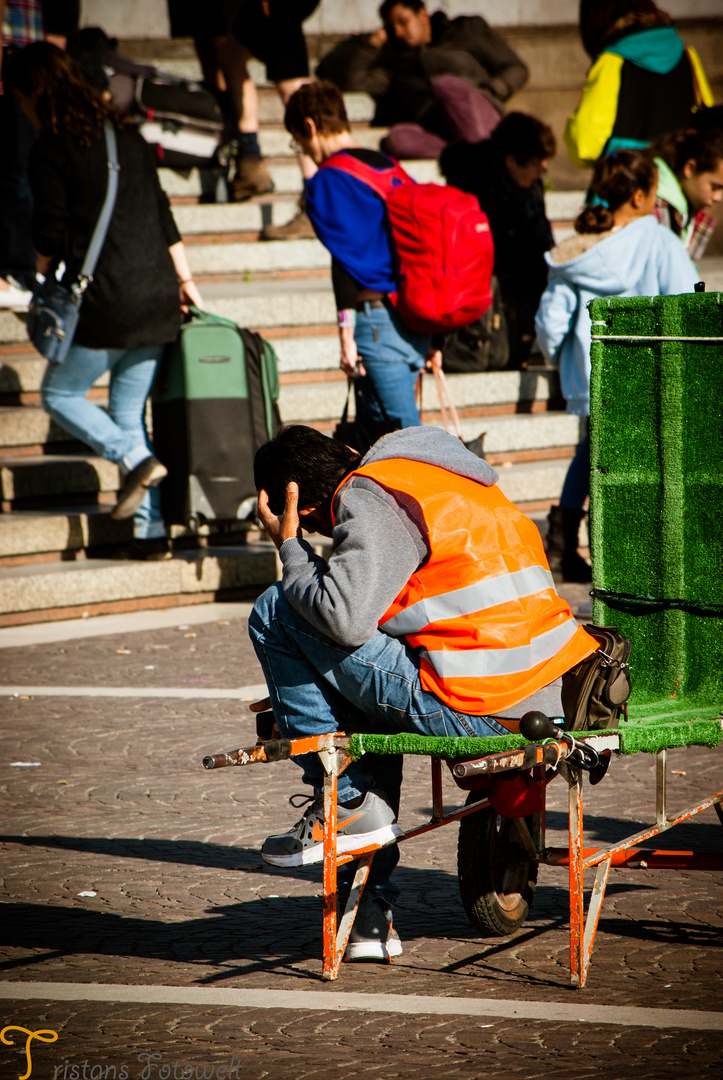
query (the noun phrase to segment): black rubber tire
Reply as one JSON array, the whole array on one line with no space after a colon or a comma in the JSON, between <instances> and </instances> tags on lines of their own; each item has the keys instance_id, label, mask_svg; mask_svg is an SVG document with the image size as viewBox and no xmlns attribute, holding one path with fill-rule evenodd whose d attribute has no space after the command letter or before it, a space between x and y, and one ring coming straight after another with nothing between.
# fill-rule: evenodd
<instances>
[{"instance_id":1,"label":"black rubber tire","mask_svg":"<svg viewBox=\"0 0 723 1080\"><path fill-rule=\"evenodd\" d=\"M461 819L458 843L458 870L460 893L465 911L471 923L483 936L502 937L511 935L523 924L529 912L537 880L538 866L529 856L517 839L517 834L512 819L500 816L490 807ZM467 805L479 798L477 792L471 792L467 800ZM533 819L529 817L526 824L531 827Z\"/></svg>"}]
</instances>

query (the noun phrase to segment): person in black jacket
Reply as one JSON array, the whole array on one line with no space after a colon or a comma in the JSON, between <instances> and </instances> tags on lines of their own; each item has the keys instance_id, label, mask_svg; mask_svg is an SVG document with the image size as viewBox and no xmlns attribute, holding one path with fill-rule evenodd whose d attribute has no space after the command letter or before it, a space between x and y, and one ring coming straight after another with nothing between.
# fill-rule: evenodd
<instances>
[{"instance_id":1,"label":"person in black jacket","mask_svg":"<svg viewBox=\"0 0 723 1080\"><path fill-rule=\"evenodd\" d=\"M145 423L145 407L164 345L177 337L182 304L202 305L167 198L160 186L149 148L136 130L88 83L73 60L51 43L36 42L8 58L3 72L6 85L17 95L21 108L41 134L31 152L29 171L34 200L33 235L39 274L55 273L62 262L65 268L61 283L69 288L77 279L105 198L108 173L103 125L112 124L117 134L119 180L117 196L106 238L93 276L85 292L74 339L64 363L48 365L41 388L43 406L60 425L106 459L118 463L125 476L113 517L134 517L135 555L161 558L169 552L157 486L167 471L153 455ZM106 370L110 371L109 407L107 413L85 398L87 391Z\"/></svg>"},{"instance_id":2,"label":"person in black jacket","mask_svg":"<svg viewBox=\"0 0 723 1080\"><path fill-rule=\"evenodd\" d=\"M534 320L539 302L547 284L548 269L544 256L554 243L550 224L546 216L542 180L547 171L549 159L556 153L555 138L550 128L535 117L513 111L502 120L489 139L472 144L461 142L448 146L441 154L440 168L449 183L477 197L481 209L487 214L493 236L495 252L494 273L499 281L510 341L510 367L519 368L528 358L535 337Z\"/></svg>"}]
</instances>

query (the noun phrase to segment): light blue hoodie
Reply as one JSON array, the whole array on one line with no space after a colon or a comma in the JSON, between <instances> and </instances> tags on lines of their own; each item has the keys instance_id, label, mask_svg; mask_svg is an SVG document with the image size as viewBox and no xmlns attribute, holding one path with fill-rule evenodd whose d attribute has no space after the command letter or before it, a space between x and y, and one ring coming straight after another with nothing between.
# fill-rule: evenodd
<instances>
[{"instance_id":1,"label":"light blue hoodie","mask_svg":"<svg viewBox=\"0 0 723 1080\"><path fill-rule=\"evenodd\" d=\"M599 297L674 295L692 291L699 276L680 240L651 215L633 220L624 227L602 234L571 236L544 256L550 268L547 288L542 297L536 318L537 338L543 353L552 364L559 365L562 391L567 403L567 413L589 416L589 398L591 327L587 303Z\"/></svg>"}]
</instances>

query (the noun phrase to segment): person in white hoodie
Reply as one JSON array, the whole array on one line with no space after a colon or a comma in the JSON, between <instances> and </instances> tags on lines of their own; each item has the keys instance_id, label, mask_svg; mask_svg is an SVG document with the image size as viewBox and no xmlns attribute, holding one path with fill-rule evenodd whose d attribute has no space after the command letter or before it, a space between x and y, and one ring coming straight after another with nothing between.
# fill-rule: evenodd
<instances>
[{"instance_id":1,"label":"person in white hoodie","mask_svg":"<svg viewBox=\"0 0 723 1080\"><path fill-rule=\"evenodd\" d=\"M564 581L591 581L591 566L578 554L578 533L589 491L589 401L591 326L587 303L598 297L672 295L693 291L699 276L681 241L654 217L658 176L655 164L640 151L620 149L597 162L585 207L574 223L576 232L546 254L550 276L536 316L537 339L545 356L560 369L561 386L569 414L581 416L581 439L565 480L558 507L552 507L549 518L548 553L552 568L561 570Z\"/></svg>"}]
</instances>

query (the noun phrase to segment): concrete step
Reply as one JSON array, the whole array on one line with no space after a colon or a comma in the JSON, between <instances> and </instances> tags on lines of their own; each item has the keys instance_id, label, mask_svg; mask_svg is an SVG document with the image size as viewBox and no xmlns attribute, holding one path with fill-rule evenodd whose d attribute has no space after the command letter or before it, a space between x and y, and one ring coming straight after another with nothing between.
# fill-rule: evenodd
<instances>
[{"instance_id":1,"label":"concrete step","mask_svg":"<svg viewBox=\"0 0 723 1080\"><path fill-rule=\"evenodd\" d=\"M67 442L70 436L46 414L39 406L20 406L18 407L0 407L0 448L39 446L54 442Z\"/></svg>"},{"instance_id":2,"label":"concrete step","mask_svg":"<svg viewBox=\"0 0 723 1080\"><path fill-rule=\"evenodd\" d=\"M0 626L77 617L84 614L98 614L122 610L141 610L149 607L208 601L241 594L252 596L276 579L276 552L271 544L260 543L237 548L217 549L211 554L201 551L189 551L163 562L92 560L0 567Z\"/></svg>"},{"instance_id":3,"label":"concrete step","mask_svg":"<svg viewBox=\"0 0 723 1080\"><path fill-rule=\"evenodd\" d=\"M489 414L497 406L516 407L519 401L544 403L555 402L557 398L557 377L554 371L544 373L502 372L449 375L448 382L453 401L458 409L478 410L477 415L486 409L485 420L493 421ZM280 398L281 415L285 421L317 421L339 419L347 394L347 383L341 372L334 372L333 377L318 381L289 382L282 384ZM426 378L423 393L423 410L436 413L439 409L438 398L432 381ZM536 424L542 417L535 414L518 418ZM525 395L521 400L515 393Z\"/></svg>"},{"instance_id":4,"label":"concrete step","mask_svg":"<svg viewBox=\"0 0 723 1080\"><path fill-rule=\"evenodd\" d=\"M295 159L295 152L291 148L291 137L282 124L268 124L260 127L258 137L260 148L264 157L282 158L287 157ZM384 127L371 127L366 123L361 124L352 124L351 129L352 136L356 143L368 149L379 150L381 140L388 134L389 129Z\"/></svg>"},{"instance_id":5,"label":"concrete step","mask_svg":"<svg viewBox=\"0 0 723 1080\"><path fill-rule=\"evenodd\" d=\"M532 504L548 503L558 500L569 464L569 459L562 458L500 467L496 466L499 474L499 486L503 493L516 505Z\"/></svg>"},{"instance_id":6,"label":"concrete step","mask_svg":"<svg viewBox=\"0 0 723 1080\"><path fill-rule=\"evenodd\" d=\"M160 167L158 172L161 185L170 197L199 197L202 192L201 178L196 168L183 173ZM301 174L297 161L291 157L267 158L267 162L277 193L300 193L302 188ZM430 182L443 183L436 160L416 160L403 162L405 169L417 182L426 183Z\"/></svg>"},{"instance_id":7,"label":"concrete step","mask_svg":"<svg viewBox=\"0 0 723 1080\"><path fill-rule=\"evenodd\" d=\"M14 511L0 515L0 568L10 560L30 560L53 555L73 558L86 549L125 544L133 538L132 520L116 521L110 517L110 509L88 506L55 511Z\"/></svg>"},{"instance_id":8,"label":"concrete step","mask_svg":"<svg viewBox=\"0 0 723 1080\"><path fill-rule=\"evenodd\" d=\"M331 258L328 252L317 239L259 242L202 243L189 245L187 250L190 267L194 275L271 273L299 270L330 270Z\"/></svg>"},{"instance_id":9,"label":"concrete step","mask_svg":"<svg viewBox=\"0 0 723 1080\"><path fill-rule=\"evenodd\" d=\"M285 224L296 211L297 198L295 194L274 193L273 195L260 196L243 203L211 204L191 203L174 204L173 213L180 230L186 239L196 234L218 234L218 241L222 240L224 234L243 232L256 232L267 224ZM545 195L547 214L551 222L568 224L573 221L584 201L584 191L562 192L550 191Z\"/></svg>"},{"instance_id":10,"label":"concrete step","mask_svg":"<svg viewBox=\"0 0 723 1080\"><path fill-rule=\"evenodd\" d=\"M70 496L94 496L87 502L94 502L99 496L108 495L110 501L114 501L113 496L120 486L120 473L117 465L87 452L82 454L27 455L0 459L0 487L3 504L11 503L15 506ZM29 414L41 411L29 409L24 410Z\"/></svg>"}]
</instances>

